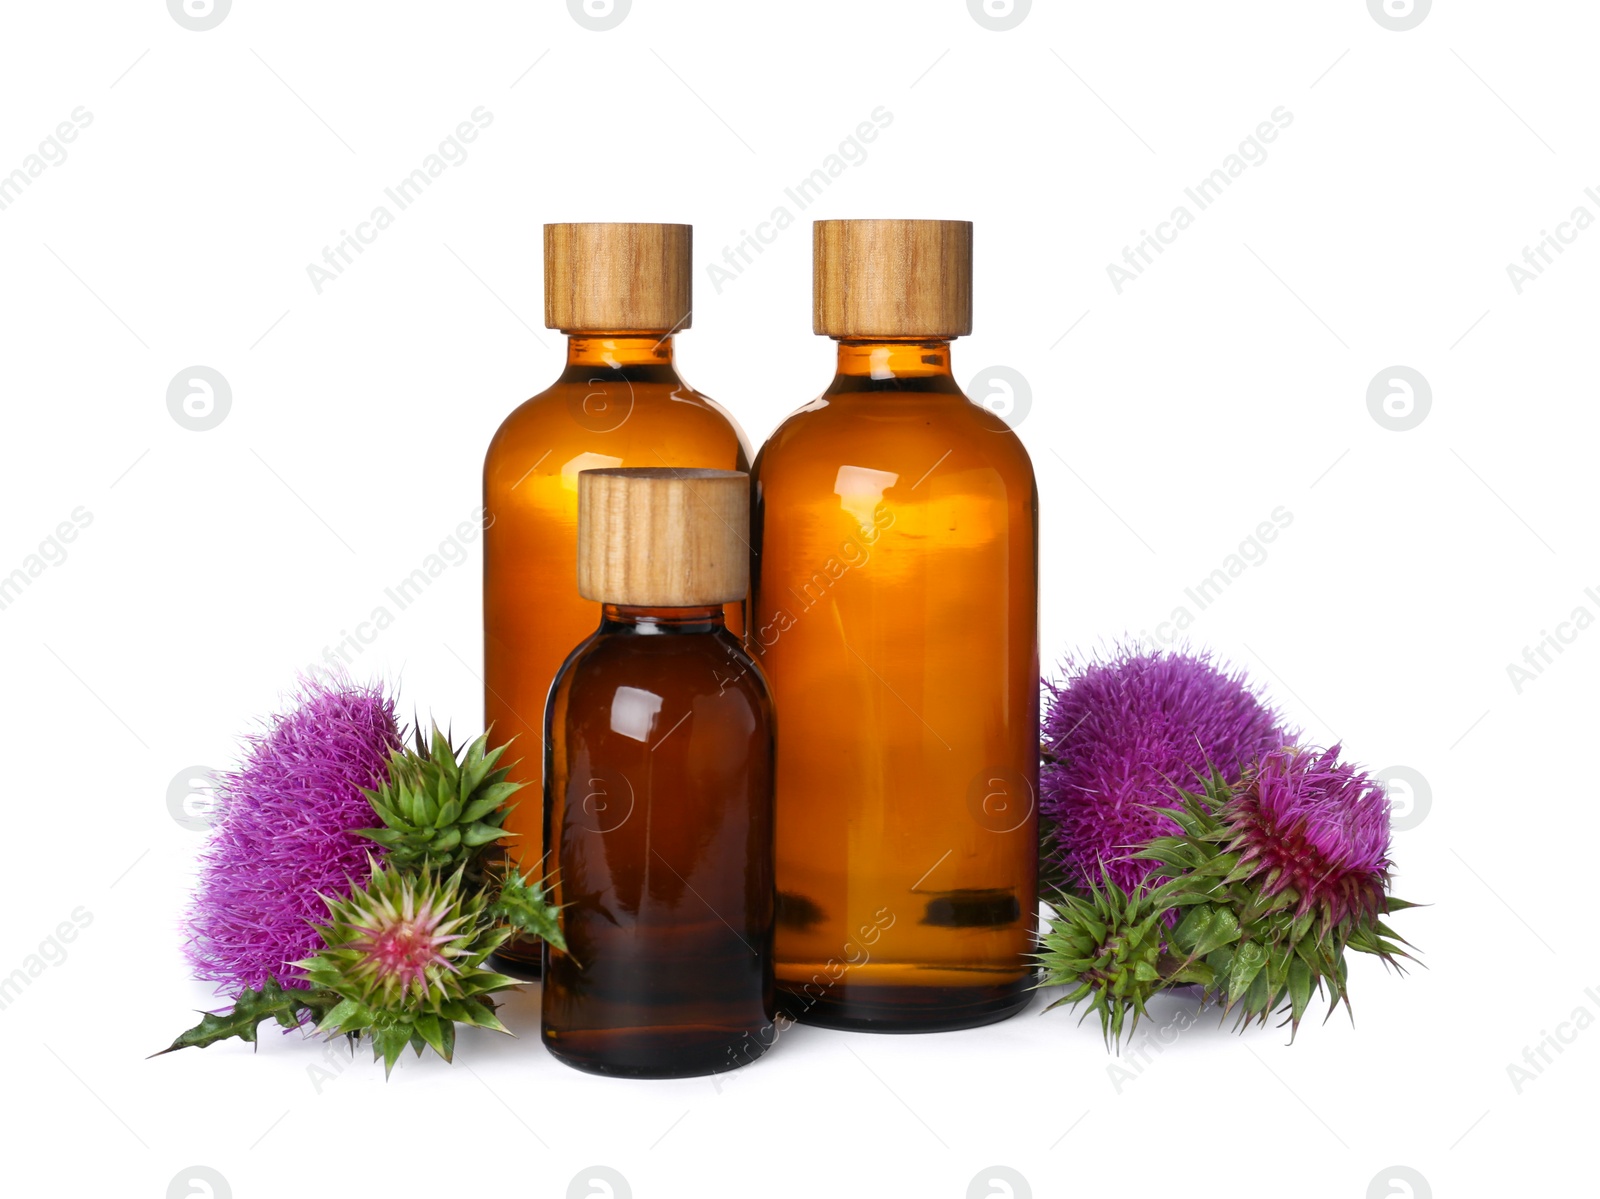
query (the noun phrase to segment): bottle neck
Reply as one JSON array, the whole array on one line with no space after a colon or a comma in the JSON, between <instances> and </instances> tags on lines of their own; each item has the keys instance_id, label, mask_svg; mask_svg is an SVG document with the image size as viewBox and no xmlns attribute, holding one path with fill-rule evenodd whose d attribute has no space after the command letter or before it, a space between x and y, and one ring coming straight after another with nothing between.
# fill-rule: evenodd
<instances>
[{"instance_id":1,"label":"bottle neck","mask_svg":"<svg viewBox=\"0 0 1600 1199\"><path fill-rule=\"evenodd\" d=\"M671 333L628 333L583 332L568 335L567 367L587 369L597 367L616 369L635 367L664 367L670 370L674 364L673 338Z\"/></svg>"},{"instance_id":2,"label":"bottle neck","mask_svg":"<svg viewBox=\"0 0 1600 1199\"><path fill-rule=\"evenodd\" d=\"M720 605L677 607L648 607L603 603L600 631L633 635L657 635L706 633L726 628L724 608Z\"/></svg>"},{"instance_id":3,"label":"bottle neck","mask_svg":"<svg viewBox=\"0 0 1600 1199\"><path fill-rule=\"evenodd\" d=\"M949 339L850 339L838 339L836 375L830 393L858 391L904 391L927 393L961 394L951 372L951 352Z\"/></svg>"}]
</instances>

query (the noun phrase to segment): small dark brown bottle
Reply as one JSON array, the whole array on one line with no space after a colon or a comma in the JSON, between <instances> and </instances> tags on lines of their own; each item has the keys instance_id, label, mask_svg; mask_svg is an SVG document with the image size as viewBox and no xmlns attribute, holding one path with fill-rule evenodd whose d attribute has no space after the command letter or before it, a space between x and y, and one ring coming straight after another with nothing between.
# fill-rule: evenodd
<instances>
[{"instance_id":1,"label":"small dark brown bottle","mask_svg":"<svg viewBox=\"0 0 1600 1199\"><path fill-rule=\"evenodd\" d=\"M723 605L745 597L748 577L748 477L742 472L661 468L588 470L578 476L578 592L602 605L600 627L571 653L555 678L546 712L545 841L555 856L554 888L567 949L545 948L541 1038L552 1053L568 1064L593 1073L640 1078L715 1074L755 1059L774 1040L773 716L766 680L726 625Z\"/></svg>"}]
</instances>

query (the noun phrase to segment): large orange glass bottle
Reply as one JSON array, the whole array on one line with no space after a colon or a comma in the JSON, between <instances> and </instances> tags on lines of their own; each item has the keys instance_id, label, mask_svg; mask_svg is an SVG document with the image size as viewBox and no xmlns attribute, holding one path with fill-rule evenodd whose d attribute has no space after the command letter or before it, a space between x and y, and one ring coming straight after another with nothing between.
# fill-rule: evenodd
<instances>
[{"instance_id":1,"label":"large orange glass bottle","mask_svg":"<svg viewBox=\"0 0 1600 1199\"><path fill-rule=\"evenodd\" d=\"M781 1008L793 1019L837 1027L889 1031L949 1030L1003 1019L1027 1003L1037 908L1038 647L1037 640L1037 492L1028 454L1002 419L965 397L951 375L950 341L970 331L971 225L944 221L823 221L814 228L814 330L839 340L837 374L824 394L780 425L759 454L754 471L753 610L748 639L769 677L782 728L776 782L778 915L774 970Z\"/></svg>"},{"instance_id":2,"label":"large orange glass bottle","mask_svg":"<svg viewBox=\"0 0 1600 1199\"><path fill-rule=\"evenodd\" d=\"M512 779L527 784L507 820L509 856L523 873L548 874L542 837L543 714L550 685L565 655L599 623L600 604L581 598L576 588L577 477L585 469L664 466L748 470L748 442L725 411L682 381L674 365L673 334L691 325L691 230L686 224L579 223L545 225L545 324L568 335L566 367L553 384L518 407L501 425L489 448L484 467L484 714L497 742L514 736ZM494 957L498 969L524 977L538 977L539 943L514 940ZM726 620L735 633L743 629L743 604L730 604Z\"/></svg>"}]
</instances>

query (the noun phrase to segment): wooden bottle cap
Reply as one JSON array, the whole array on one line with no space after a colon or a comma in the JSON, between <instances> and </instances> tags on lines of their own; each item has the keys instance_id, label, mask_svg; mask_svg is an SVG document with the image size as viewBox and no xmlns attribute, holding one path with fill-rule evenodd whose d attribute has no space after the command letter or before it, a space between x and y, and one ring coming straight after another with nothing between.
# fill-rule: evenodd
<instances>
[{"instance_id":1,"label":"wooden bottle cap","mask_svg":"<svg viewBox=\"0 0 1600 1199\"><path fill-rule=\"evenodd\" d=\"M748 536L749 478L744 472L679 468L616 468L584 471L578 475L578 590L585 599L613 604L650 607L686 607L719 604L746 598L748 586Z\"/></svg>"},{"instance_id":2,"label":"wooden bottle cap","mask_svg":"<svg viewBox=\"0 0 1600 1199\"><path fill-rule=\"evenodd\" d=\"M923 337L937 340L971 333L972 223L967 221L921 220L821 220L814 222L814 332L834 337Z\"/></svg>"},{"instance_id":3,"label":"wooden bottle cap","mask_svg":"<svg viewBox=\"0 0 1600 1199\"><path fill-rule=\"evenodd\" d=\"M628 223L564 223L544 225L544 275L545 325L564 332L663 333L689 328L692 303L691 226L678 224Z\"/></svg>"}]
</instances>

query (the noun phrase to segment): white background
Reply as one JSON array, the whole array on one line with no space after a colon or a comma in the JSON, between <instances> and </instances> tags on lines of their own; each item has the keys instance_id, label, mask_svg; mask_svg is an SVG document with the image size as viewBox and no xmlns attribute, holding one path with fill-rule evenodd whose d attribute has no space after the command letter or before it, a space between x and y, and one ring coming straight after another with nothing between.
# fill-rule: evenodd
<instances>
[{"instance_id":1,"label":"white background","mask_svg":"<svg viewBox=\"0 0 1600 1199\"><path fill-rule=\"evenodd\" d=\"M20 967L80 907L93 921L5 1010L9 1193L183 1196L197 1164L221 1173L234 1196L346 1193L385 1182L447 1193L559 1196L594 1163L620 1170L636 1195L961 1196L985 1166L1019 1170L1036 1197L1102 1193L1503 1195L1576 1193L1598 1052L1600 985L1591 945L1596 629L1562 625L1572 643L1520 689L1506 668L1580 606L1600 617L1594 530L1594 288L1600 231L1585 231L1519 295L1505 267L1581 204L1599 217L1592 4L1443 2L1409 32L1385 29L1362 3L1040 3L1010 32L985 29L961 2L636 3L611 31L585 29L561 3L390 4L243 0L211 31L185 30L158 0L135 3L7 4L0 44L0 174L16 169L80 105L93 121L0 215L0 315L8 383L0 436L0 576L20 567L77 507L93 520L0 616L8 858L0 975ZM182 967L179 919L200 837L169 814L168 785L185 767L231 763L238 735L473 512L486 442L504 415L558 372L561 338L542 328L540 224L554 220L673 220L695 224L696 305L679 364L759 441L830 378L832 344L809 333L811 218L942 216L976 221L976 333L955 348L958 378L1005 364L1029 381L1032 407L1019 428L1040 473L1045 661L1161 628L1181 604L1195 617L1187 635L1245 667L1316 741L1341 738L1357 761L1420 771L1432 796L1395 838L1399 894L1434 905L1398 918L1427 965L1401 981L1365 959L1351 971L1357 1018L1236 1036L1204 1022L1114 1080L1098 1032L1060 1011L961 1034L892 1038L796 1028L759 1064L718 1082L618 1083L564 1069L536 1043L536 989L508 1005L519 1039L464 1035L455 1065L408 1058L389 1082L365 1059L330 1069L318 1043L278 1037L145 1061L212 1000ZM478 544L357 660L458 731L481 720ZM480 105L494 121L434 185L319 295L305 270ZM1294 118L1273 145L1119 295L1106 270L1281 105ZM168 415L167 385L194 364L220 371L233 395L223 423L195 433ZM1427 378L1433 406L1409 432L1388 429L1368 412L1368 383L1397 364ZM1281 505L1294 518L1267 553L1202 612L1185 596ZM808 211L784 197L881 105L893 122ZM719 294L708 265L782 203L796 221ZM1563 1028L1572 1042L1519 1091L1507 1067Z\"/></svg>"}]
</instances>

